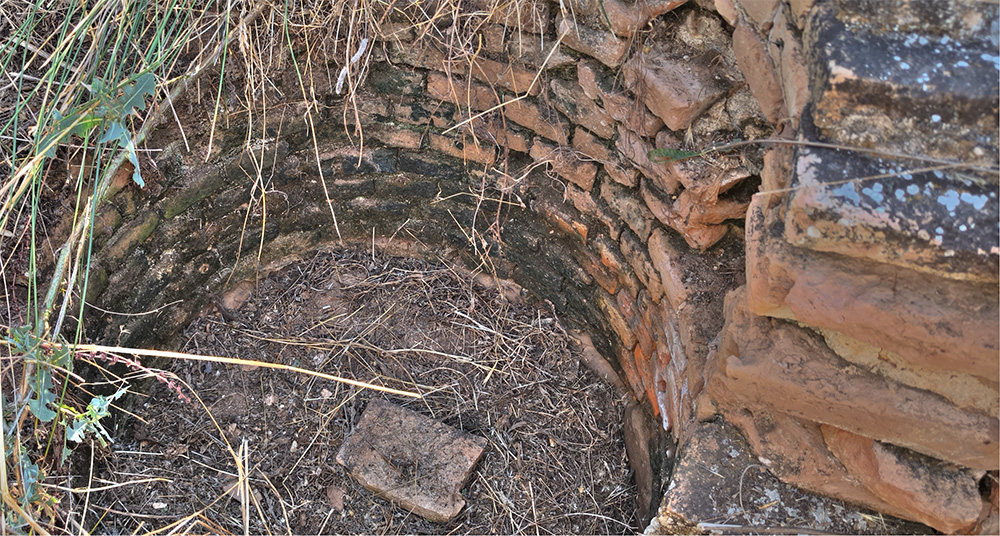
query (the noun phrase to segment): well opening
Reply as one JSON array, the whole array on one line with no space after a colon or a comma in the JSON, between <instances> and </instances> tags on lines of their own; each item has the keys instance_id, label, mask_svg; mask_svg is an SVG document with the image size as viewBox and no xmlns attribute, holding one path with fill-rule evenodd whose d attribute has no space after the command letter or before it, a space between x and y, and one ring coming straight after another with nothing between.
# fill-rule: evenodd
<instances>
[{"instance_id":1,"label":"well opening","mask_svg":"<svg viewBox=\"0 0 1000 536\"><path fill-rule=\"evenodd\" d=\"M217 439L237 440L243 431L280 452L261 453L266 470L299 476L307 451L319 473L301 473L312 494L293 505L267 471L256 481L262 496L228 493L219 514L232 517L254 508L293 531L330 530L607 532L802 529L857 533L992 531L998 522L998 255L996 42L997 10L959 1L936 10L896 1L873 17L864 1L490 2L473 0L350 12L348 25L334 15L274 32L281 10L251 9L224 33L225 12L213 13L181 63L214 59L197 51L226 35L214 58L227 61L184 79L186 90L161 101L135 162L92 182L71 180L99 167L68 133L39 183L48 235L36 259L25 242L2 244L16 270L72 280L50 293L83 307L82 340L122 348L243 350L312 365L385 386L412 386L428 395L423 403L226 365L148 360L145 366L172 367L192 388L217 382L208 405L224 414ZM368 496L330 460L369 402L381 396L495 442L466 489L467 517L436 526ZM145 449L164 445L151 435L191 426L167 387L151 382L156 427L127 424L120 435ZM23 280L7 282L7 327L28 321ZM537 481L508 471L529 455L560 468ZM86 240L71 202L96 193L99 199ZM304 416L285 413L269 382L282 382ZM362 288L365 307L344 307L333 288ZM172 496L156 482L105 498L137 500L146 491ZM299 432L256 430L253 410ZM385 289L413 283L421 290L397 305ZM487 359L424 332L435 329L447 341L491 347ZM155 457L193 460L180 440ZM131 519L166 519L163 507L151 504ZM584 442L602 461L566 459ZM67 270L67 251L87 260L85 271ZM443 313L421 328L421 311L442 305ZM76 316L60 314L56 325L72 336ZM288 21L320 16L315 9L298 6ZM288 512L325 501L323 515ZM364 326L375 326L389 338L373 344ZM213 527L234 531L249 522L233 518ZM522 408L511 393L539 389ZM146 79L134 78L120 90L133 95ZM405 327L388 322L396 310L407 312ZM18 233L29 227L28 216L16 216ZM70 462L92 467L83 451ZM185 500L211 502L194 489ZM243 310L238 294L253 289Z\"/></svg>"}]
</instances>

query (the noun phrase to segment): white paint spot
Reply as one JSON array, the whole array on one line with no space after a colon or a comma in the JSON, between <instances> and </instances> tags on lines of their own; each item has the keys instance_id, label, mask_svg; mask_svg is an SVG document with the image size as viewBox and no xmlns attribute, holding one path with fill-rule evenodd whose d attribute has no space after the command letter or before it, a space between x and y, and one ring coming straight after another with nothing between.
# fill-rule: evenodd
<instances>
[{"instance_id":1,"label":"white paint spot","mask_svg":"<svg viewBox=\"0 0 1000 536\"><path fill-rule=\"evenodd\" d=\"M937 123L941 121L941 116L937 114L933 114L931 117L932 122Z\"/></svg>"},{"instance_id":2,"label":"white paint spot","mask_svg":"<svg viewBox=\"0 0 1000 536\"><path fill-rule=\"evenodd\" d=\"M907 187L907 192L911 195L915 195L919 193L920 189L916 184L912 184Z\"/></svg>"},{"instance_id":3,"label":"white paint spot","mask_svg":"<svg viewBox=\"0 0 1000 536\"><path fill-rule=\"evenodd\" d=\"M937 201L938 203L943 205L950 211L954 211L960 203L959 194L954 190L948 189L944 195L938 196Z\"/></svg>"},{"instance_id":4,"label":"white paint spot","mask_svg":"<svg viewBox=\"0 0 1000 536\"><path fill-rule=\"evenodd\" d=\"M910 65L909 64L905 62L901 62L900 64L900 68L903 70L908 70L910 69Z\"/></svg>"},{"instance_id":5,"label":"white paint spot","mask_svg":"<svg viewBox=\"0 0 1000 536\"><path fill-rule=\"evenodd\" d=\"M981 210L985 205L988 200L986 196L982 195L974 195L966 192L961 194L960 199L964 202L971 204L977 210Z\"/></svg>"},{"instance_id":6,"label":"white paint spot","mask_svg":"<svg viewBox=\"0 0 1000 536\"><path fill-rule=\"evenodd\" d=\"M812 238L818 238L822 235L821 234L818 229L814 226L809 226L806 231L807 236L808 236Z\"/></svg>"}]
</instances>

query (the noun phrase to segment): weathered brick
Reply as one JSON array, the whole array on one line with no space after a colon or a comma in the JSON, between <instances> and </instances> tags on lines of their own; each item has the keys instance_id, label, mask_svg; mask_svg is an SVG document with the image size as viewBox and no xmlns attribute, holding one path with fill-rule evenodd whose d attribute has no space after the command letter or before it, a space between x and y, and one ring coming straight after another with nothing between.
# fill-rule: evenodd
<instances>
[{"instance_id":1,"label":"weathered brick","mask_svg":"<svg viewBox=\"0 0 1000 536\"><path fill-rule=\"evenodd\" d=\"M714 7L719 14L729 25L733 26L737 25L738 15L734 4L734 0L714 0Z\"/></svg>"},{"instance_id":2,"label":"weathered brick","mask_svg":"<svg viewBox=\"0 0 1000 536\"><path fill-rule=\"evenodd\" d=\"M696 118L724 95L731 87L731 83L723 77L716 76L717 68L712 64L717 54L708 53L692 57L671 57L670 52L657 45L647 53L636 54L625 64L623 71L627 85L668 128L675 131L688 128Z\"/></svg>"},{"instance_id":3,"label":"weathered brick","mask_svg":"<svg viewBox=\"0 0 1000 536\"><path fill-rule=\"evenodd\" d=\"M537 162L548 162L555 173L583 189L589 191L593 186L597 172L597 166L592 162L586 160L573 149L568 147L559 147L536 140L531 149L530 154Z\"/></svg>"},{"instance_id":4,"label":"weathered brick","mask_svg":"<svg viewBox=\"0 0 1000 536\"><path fill-rule=\"evenodd\" d=\"M484 27L482 31L484 38L484 49L500 58L505 58L509 61L518 61L535 68L543 67L547 70L568 66L574 64L576 60L564 52L564 44L558 44L559 48L553 52L552 48L555 43L550 42L548 36L541 36L518 31L512 27L500 24L491 24Z\"/></svg>"},{"instance_id":5,"label":"weathered brick","mask_svg":"<svg viewBox=\"0 0 1000 536\"><path fill-rule=\"evenodd\" d=\"M499 110L504 118L532 130L542 136L555 141L562 145L568 145L569 124L556 110L532 101L522 100L503 101L507 103ZM434 97L448 102L452 102L461 107L476 110L487 110L501 104L496 94L486 87L479 84L468 84L441 74L432 73L428 74L428 94Z\"/></svg>"},{"instance_id":6,"label":"weathered brick","mask_svg":"<svg viewBox=\"0 0 1000 536\"><path fill-rule=\"evenodd\" d=\"M540 84L531 85L537 75L534 71L520 67L514 63L503 63L483 57L475 57L470 62L469 58L453 59L440 51L432 44L417 48L397 47L393 52L396 61L432 70L459 76L471 76L490 85L500 86L519 94L527 93L537 96L541 90Z\"/></svg>"},{"instance_id":7,"label":"weathered brick","mask_svg":"<svg viewBox=\"0 0 1000 536\"><path fill-rule=\"evenodd\" d=\"M653 266L645 244L639 241L635 234L628 232L623 232L620 240L621 250L639 280L645 287L652 298L658 303L664 292L659 275Z\"/></svg>"},{"instance_id":8,"label":"weathered brick","mask_svg":"<svg viewBox=\"0 0 1000 536\"><path fill-rule=\"evenodd\" d=\"M630 354L636 343L636 338L622 312L620 311L615 297L598 292L597 297L598 306L605 314L609 326L616 335L621 343L621 348Z\"/></svg>"},{"instance_id":9,"label":"weathered brick","mask_svg":"<svg viewBox=\"0 0 1000 536\"><path fill-rule=\"evenodd\" d=\"M388 146L412 149L420 148L422 144L422 137L420 132L413 130L386 125L376 125L370 125L365 127L365 134L370 137L383 143Z\"/></svg>"},{"instance_id":10,"label":"weathered brick","mask_svg":"<svg viewBox=\"0 0 1000 536\"><path fill-rule=\"evenodd\" d=\"M592 20L602 26L607 24L615 34L625 37L631 37L653 19L686 3L687 0L648 0L644 2L628 3L621 0L604 0L597 2L582 0L569 0L573 12L582 17Z\"/></svg>"},{"instance_id":11,"label":"weathered brick","mask_svg":"<svg viewBox=\"0 0 1000 536\"><path fill-rule=\"evenodd\" d=\"M663 191L671 194L677 191L679 184L678 180L672 175L668 166L652 162L649 156L653 146L635 133L619 125L616 146L620 154L634 164L643 175L649 178ZM636 184L626 184L626 186L633 186Z\"/></svg>"},{"instance_id":12,"label":"weathered brick","mask_svg":"<svg viewBox=\"0 0 1000 536\"><path fill-rule=\"evenodd\" d=\"M603 138L608 139L612 137L615 131L613 119L609 116L586 95L578 84L560 79L556 79L551 82L553 106L568 117L572 123L586 128Z\"/></svg>"},{"instance_id":13,"label":"weathered brick","mask_svg":"<svg viewBox=\"0 0 1000 536\"><path fill-rule=\"evenodd\" d=\"M471 0L469 4L482 13L491 14L491 21L496 24L510 26L531 33L540 34L546 31L551 20L551 3L540 0L530 0L507 4L498 4L493 0Z\"/></svg>"},{"instance_id":14,"label":"weathered brick","mask_svg":"<svg viewBox=\"0 0 1000 536\"><path fill-rule=\"evenodd\" d=\"M1000 346L998 292L996 283L980 283L948 279L895 266L797 248L785 242L783 225L776 210L764 213L765 200L755 199L747 216L747 274L751 310L757 314L793 319L812 326L834 330L877 347L892 351L915 365L933 370L965 372L996 382L1000 379L995 361Z\"/></svg>"},{"instance_id":15,"label":"weathered brick","mask_svg":"<svg viewBox=\"0 0 1000 536\"><path fill-rule=\"evenodd\" d=\"M621 89L615 88L613 81L615 77L607 72L598 64L592 60L584 59L577 63L577 75L579 84L589 98L597 100L609 116L621 123L629 130L644 136L654 136L663 126L663 122L660 118L649 112L645 104L636 101L625 95Z\"/></svg>"},{"instance_id":16,"label":"weathered brick","mask_svg":"<svg viewBox=\"0 0 1000 536\"><path fill-rule=\"evenodd\" d=\"M600 256L589 248L580 248L577 253L581 256L580 263L583 268L603 290L613 295L617 292L619 285L617 278L602 264Z\"/></svg>"},{"instance_id":17,"label":"weathered brick","mask_svg":"<svg viewBox=\"0 0 1000 536\"><path fill-rule=\"evenodd\" d=\"M964 163L995 167L998 157L996 109L1000 108L1000 94L997 90L996 37L984 28L981 35L974 32L960 38L962 24L957 24L939 37L897 30L892 26L890 13L903 14L902 6L889 2L886 9L872 9L867 18L862 18L864 11L839 10L830 6L817 9L804 35L804 48L809 51L813 120L824 140L855 147L876 148L883 151L948 159L960 155ZM973 4L958 7L959 2L945 2L939 10L942 14L956 8L972 16L984 16ZM884 30L869 20L882 19L887 24ZM905 15L903 20L919 28L919 22ZM923 11L932 14L938 7L930 3ZM996 11L992 10L992 19L996 25ZM866 7L860 2L854 8Z\"/></svg>"},{"instance_id":18,"label":"weathered brick","mask_svg":"<svg viewBox=\"0 0 1000 536\"><path fill-rule=\"evenodd\" d=\"M629 40L616 37L613 33L593 29L577 21L571 17L559 17L557 24L557 34L562 35L564 43L569 47L588 56L592 57L611 68L619 67L629 49Z\"/></svg>"},{"instance_id":19,"label":"weathered brick","mask_svg":"<svg viewBox=\"0 0 1000 536\"><path fill-rule=\"evenodd\" d=\"M733 34L733 49L737 62L752 93L760 105L761 109L769 123L776 124L788 115L784 102L782 83L768 53L765 43L755 31L746 23L740 21Z\"/></svg>"},{"instance_id":20,"label":"weathered brick","mask_svg":"<svg viewBox=\"0 0 1000 536\"><path fill-rule=\"evenodd\" d=\"M688 300L692 293L692 289L685 282L685 274L681 260L683 255L680 244L674 244L676 240L671 237L669 233L661 229L655 229L648 242L648 249L651 260L660 278L663 290L669 304L676 310L680 308L682 304Z\"/></svg>"},{"instance_id":21,"label":"weathered brick","mask_svg":"<svg viewBox=\"0 0 1000 536\"><path fill-rule=\"evenodd\" d=\"M781 82L785 108L792 122L791 127L796 130L800 126L798 122L810 97L809 75L800 35L789 20L790 16L782 6L782 14L776 18L768 40L768 50Z\"/></svg>"},{"instance_id":22,"label":"weathered brick","mask_svg":"<svg viewBox=\"0 0 1000 536\"><path fill-rule=\"evenodd\" d=\"M615 213L617 213L641 240L645 241L651 232L653 216L644 203L637 198L636 193L611 181L605 181L601 184L600 191L601 197Z\"/></svg>"},{"instance_id":23,"label":"weathered brick","mask_svg":"<svg viewBox=\"0 0 1000 536\"><path fill-rule=\"evenodd\" d=\"M833 454L842 462L849 473L875 494L901 511L906 512L906 517L929 525L947 534L968 533L977 522L983 507L978 484L981 472L960 468L864 437L827 425L821 425L821 429L826 444Z\"/></svg>"},{"instance_id":24,"label":"weathered brick","mask_svg":"<svg viewBox=\"0 0 1000 536\"><path fill-rule=\"evenodd\" d=\"M588 131L579 126L574 130L573 141L573 146L580 151L601 164L610 177L621 185L634 186L637 182L638 171L632 165L622 162L618 152L614 152L602 141Z\"/></svg>"},{"instance_id":25,"label":"weathered brick","mask_svg":"<svg viewBox=\"0 0 1000 536\"><path fill-rule=\"evenodd\" d=\"M492 143L487 146L481 142L477 144L474 136L447 136L434 133L427 133L426 137L430 147L450 156L467 161L472 161L488 165L493 164L496 160L496 152Z\"/></svg>"},{"instance_id":26,"label":"weathered brick","mask_svg":"<svg viewBox=\"0 0 1000 536\"><path fill-rule=\"evenodd\" d=\"M601 258L601 263L611 271L617 278L622 287L627 290L635 296L638 296L639 284L626 260L621 253L618 244L609 240L606 236L596 235L591 243L595 246Z\"/></svg>"},{"instance_id":27,"label":"weathered brick","mask_svg":"<svg viewBox=\"0 0 1000 536\"><path fill-rule=\"evenodd\" d=\"M574 215L568 207L548 197L540 197L532 200L531 208L551 223L557 229L570 236L576 236L581 238L582 242L586 243L589 228L585 222L581 221L578 215Z\"/></svg>"},{"instance_id":28,"label":"weathered brick","mask_svg":"<svg viewBox=\"0 0 1000 536\"><path fill-rule=\"evenodd\" d=\"M878 375L851 366L842 360L813 331L790 322L752 315L740 294L734 294L732 305L727 299L725 342L719 347L728 349L719 369L725 378L726 388L744 404L751 407L769 407L792 416L834 426L867 437L901 446L946 461L972 468L995 469L1000 458L1000 424L997 419L977 412L963 411L937 395L898 384Z\"/></svg>"},{"instance_id":29,"label":"weathered brick","mask_svg":"<svg viewBox=\"0 0 1000 536\"><path fill-rule=\"evenodd\" d=\"M827 149L803 148L798 153L785 223L787 240L797 246L879 261L955 279L970 279L995 282L1000 268L1000 243L996 223L1000 218L1000 203L986 173L979 182L967 179L975 175L970 171L939 170L932 172L908 172L910 163ZM872 179L845 183L844 179L872 177Z\"/></svg>"},{"instance_id":30,"label":"weathered brick","mask_svg":"<svg viewBox=\"0 0 1000 536\"><path fill-rule=\"evenodd\" d=\"M762 28L771 21L778 7L780 0L741 0L740 4L749 18L758 28Z\"/></svg>"}]
</instances>

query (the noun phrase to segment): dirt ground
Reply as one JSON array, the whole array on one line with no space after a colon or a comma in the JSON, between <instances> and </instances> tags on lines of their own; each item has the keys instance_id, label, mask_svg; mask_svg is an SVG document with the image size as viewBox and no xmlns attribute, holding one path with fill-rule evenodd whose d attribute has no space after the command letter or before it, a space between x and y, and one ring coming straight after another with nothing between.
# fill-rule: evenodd
<instances>
[{"instance_id":1,"label":"dirt ground","mask_svg":"<svg viewBox=\"0 0 1000 536\"><path fill-rule=\"evenodd\" d=\"M480 286L447 267L353 250L320 253L259 281L246 302L237 308L240 296L230 295L187 328L184 352L266 361L307 368L423 394L421 400L391 395L285 371L179 360L171 370L191 387L195 401L186 403L161 383L150 384L149 400L136 406L137 416L108 450L94 452L94 490L110 481L135 483L89 493L87 526L99 533L132 533L167 527L168 531L238 533L282 534L321 533L449 533L616 534L636 532L635 491L626 459L622 429L623 395L578 364L569 339L552 313L509 301L494 288ZM453 521L437 525L394 505L361 487L334 458L371 399L386 399L488 440L485 452L462 491L467 505ZM235 487L242 447L253 500L243 502Z\"/></svg>"}]
</instances>

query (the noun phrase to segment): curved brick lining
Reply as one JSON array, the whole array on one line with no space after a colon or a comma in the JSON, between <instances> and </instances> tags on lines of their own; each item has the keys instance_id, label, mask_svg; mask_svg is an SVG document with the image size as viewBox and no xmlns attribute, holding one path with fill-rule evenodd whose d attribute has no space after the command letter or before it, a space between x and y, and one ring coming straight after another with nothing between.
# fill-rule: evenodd
<instances>
[{"instance_id":1,"label":"curved brick lining","mask_svg":"<svg viewBox=\"0 0 1000 536\"><path fill-rule=\"evenodd\" d=\"M144 190L122 185L95 225L98 254L87 297L109 311L139 312L183 300L152 316L92 316L91 338L127 345L170 345L181 326L228 285L311 249L345 240L492 269L550 303L570 326L591 334L598 349L612 361L635 397L683 440L694 419L720 413L739 426L773 472L786 481L954 532L995 520L996 504L983 506L979 485L996 487L998 433L997 239L996 152L995 11L953 2L930 22L914 23L907 2L890 2L877 19L866 19L864 1L708 1L629 4L604 0L604 14L577 6L576 17L560 17L557 4L538 1L519 6L523 14L482 25L482 50L475 58L456 58L400 29L375 42L366 84L347 102L333 92L335 68L315 70L312 80L323 112L313 112L316 147L301 106L291 101L271 105L265 127L232 114L216 134L216 153L205 164L205 129L186 132L196 150L188 154L173 127L163 127L149 143L163 148ZM941 158L957 147L969 155L964 168L898 158L814 147L754 146L667 164L651 160L652 148L699 150L720 142L776 135L792 140L828 142ZM975 68L961 83L936 67L942 55ZM883 43L876 54L858 52L873 35ZM295 73L288 71L275 87L297 88ZM872 57L885 64L890 80L872 68ZM941 82L929 89L921 68Z\"/></svg>"}]
</instances>

